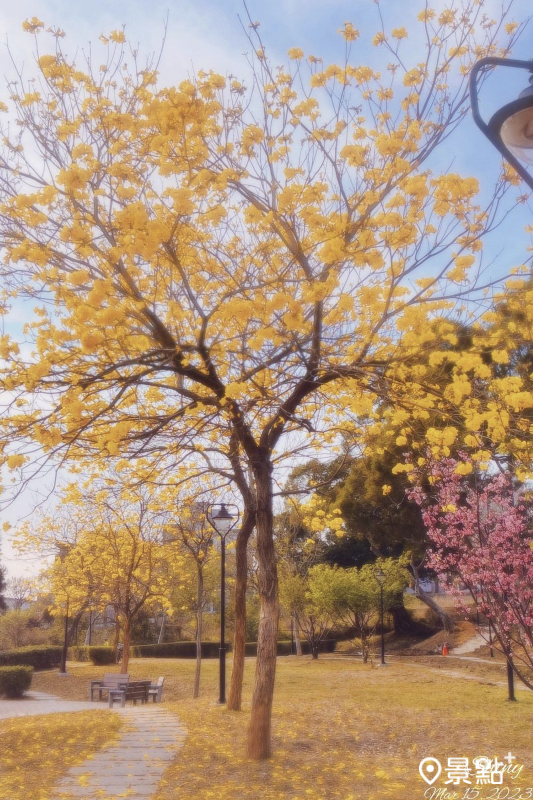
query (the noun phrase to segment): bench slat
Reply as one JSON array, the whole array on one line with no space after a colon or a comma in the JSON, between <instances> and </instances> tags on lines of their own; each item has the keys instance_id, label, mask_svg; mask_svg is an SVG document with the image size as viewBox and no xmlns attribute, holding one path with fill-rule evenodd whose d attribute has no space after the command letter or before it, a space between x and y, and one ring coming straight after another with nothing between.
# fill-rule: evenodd
<instances>
[{"instance_id":1,"label":"bench slat","mask_svg":"<svg viewBox=\"0 0 533 800\"><path fill-rule=\"evenodd\" d=\"M90 698L93 702L94 690L98 690L100 701L102 698L102 694L105 690L109 693L112 690L116 690L129 685L129 674L119 673L104 674L103 679L90 681Z\"/></svg>"}]
</instances>

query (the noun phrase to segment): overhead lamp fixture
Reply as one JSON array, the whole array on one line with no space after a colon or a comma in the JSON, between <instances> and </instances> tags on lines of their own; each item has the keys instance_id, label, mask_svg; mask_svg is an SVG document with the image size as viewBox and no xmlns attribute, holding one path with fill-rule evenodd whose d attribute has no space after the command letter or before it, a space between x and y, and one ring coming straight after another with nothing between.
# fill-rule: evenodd
<instances>
[{"instance_id":1,"label":"overhead lamp fixture","mask_svg":"<svg viewBox=\"0 0 533 800\"><path fill-rule=\"evenodd\" d=\"M527 185L533 190L533 177L522 163L533 164L533 61L528 61L495 57L486 57L478 61L472 69L469 82L472 112L475 123ZM488 123L483 120L479 112L478 85L479 76L488 70L498 66L527 70L530 74L529 86L522 91L518 98L505 105L493 114Z\"/></svg>"}]
</instances>

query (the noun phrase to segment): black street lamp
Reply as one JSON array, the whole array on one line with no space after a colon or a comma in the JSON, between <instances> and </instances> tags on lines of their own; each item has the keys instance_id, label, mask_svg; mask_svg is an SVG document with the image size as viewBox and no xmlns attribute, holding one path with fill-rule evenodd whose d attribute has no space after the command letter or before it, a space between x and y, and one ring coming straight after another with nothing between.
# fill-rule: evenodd
<instances>
[{"instance_id":1,"label":"black street lamp","mask_svg":"<svg viewBox=\"0 0 533 800\"><path fill-rule=\"evenodd\" d=\"M220 604L221 608L219 662L219 703L223 704L226 702L225 691L225 662L226 656L225 633L225 545L227 536L237 523L239 518L239 512L237 506L230 506L235 510L235 514L230 513L226 504L222 503L218 504L218 509L214 514L211 506L206 515L209 522L221 539L221 599Z\"/></svg>"},{"instance_id":2,"label":"black street lamp","mask_svg":"<svg viewBox=\"0 0 533 800\"><path fill-rule=\"evenodd\" d=\"M520 160L533 165L533 60L528 61L495 57L486 57L478 61L471 70L469 85L472 111L474 120L478 127L533 191L533 177L522 164ZM493 114L488 123L483 120L479 112L478 93L478 77L495 66L502 66L526 70L531 74L528 87L522 91L517 99L505 105Z\"/></svg>"},{"instance_id":3,"label":"black street lamp","mask_svg":"<svg viewBox=\"0 0 533 800\"><path fill-rule=\"evenodd\" d=\"M478 61L471 70L469 82L472 112L475 123L529 187L533 191L533 177L521 163L519 159L529 164L533 164L533 59L529 61L496 57L486 57ZM479 112L478 93L478 79L479 75L496 66L502 66L518 69L526 70L530 73L529 86L521 92L517 99L505 105L493 114L488 123L483 120ZM507 661L508 696L510 702L516 701L514 686L514 672L511 647L508 645L505 653ZM489 633L491 656L493 656L491 623L489 619Z\"/></svg>"},{"instance_id":4,"label":"black street lamp","mask_svg":"<svg viewBox=\"0 0 533 800\"><path fill-rule=\"evenodd\" d=\"M384 630L384 600L383 589L386 579L386 575L381 568L375 572L375 576L380 588L380 617L381 639L381 666L386 666L385 657Z\"/></svg>"},{"instance_id":5,"label":"black street lamp","mask_svg":"<svg viewBox=\"0 0 533 800\"><path fill-rule=\"evenodd\" d=\"M67 593L64 626L64 633L63 646L60 660L59 673L60 676L64 676L68 675L66 666L68 657L69 635L69 596ZM70 545L65 543L61 543L57 545L58 553L56 557L63 563L70 550Z\"/></svg>"},{"instance_id":6,"label":"black street lamp","mask_svg":"<svg viewBox=\"0 0 533 800\"><path fill-rule=\"evenodd\" d=\"M69 634L69 597L67 594L64 626L64 637L60 663L59 674L61 676L65 676L68 674L66 665L68 656Z\"/></svg>"}]
</instances>

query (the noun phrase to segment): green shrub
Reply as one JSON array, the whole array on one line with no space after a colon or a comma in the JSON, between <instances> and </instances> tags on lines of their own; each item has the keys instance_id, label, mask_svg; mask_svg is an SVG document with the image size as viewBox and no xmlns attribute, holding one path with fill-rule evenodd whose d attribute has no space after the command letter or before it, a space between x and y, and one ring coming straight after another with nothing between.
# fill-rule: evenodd
<instances>
[{"instance_id":1,"label":"green shrub","mask_svg":"<svg viewBox=\"0 0 533 800\"><path fill-rule=\"evenodd\" d=\"M68 651L68 659L72 661L81 662L86 662L90 661L89 652L89 646L71 646Z\"/></svg>"},{"instance_id":2,"label":"green shrub","mask_svg":"<svg viewBox=\"0 0 533 800\"><path fill-rule=\"evenodd\" d=\"M142 645L133 645L132 650L132 657L159 658L196 658L196 642L174 642L169 643ZM219 642L202 642L202 658L217 658L219 654ZM291 655L291 640L278 640L277 656ZM337 640L325 640L320 643L319 652L333 652ZM248 642L245 646L245 656L257 656L257 642ZM306 640L302 640L302 650L304 654L309 654L309 646ZM232 647L227 644L228 652Z\"/></svg>"},{"instance_id":3,"label":"green shrub","mask_svg":"<svg viewBox=\"0 0 533 800\"><path fill-rule=\"evenodd\" d=\"M88 650L89 659L93 665L105 665L115 663L116 659L114 649L109 646L92 646L87 648Z\"/></svg>"},{"instance_id":4,"label":"green shrub","mask_svg":"<svg viewBox=\"0 0 533 800\"><path fill-rule=\"evenodd\" d=\"M286 656L295 653L295 646L291 649L291 640L280 640L277 644L277 656ZM324 653L334 652L336 644L336 640L323 640L319 645L319 652ZM245 644L245 655L249 657L255 657L257 654L257 642L249 642ZM309 644L306 640L301 640L302 652L304 655L308 655L310 651Z\"/></svg>"},{"instance_id":5,"label":"green shrub","mask_svg":"<svg viewBox=\"0 0 533 800\"><path fill-rule=\"evenodd\" d=\"M291 655L291 641L281 641L283 640L277 642L277 655L280 656ZM257 657L257 642L247 642L245 645L245 656L250 657Z\"/></svg>"},{"instance_id":6,"label":"green shrub","mask_svg":"<svg viewBox=\"0 0 533 800\"><path fill-rule=\"evenodd\" d=\"M0 666L0 694L10 698L16 698L21 697L30 686L32 681L33 667L19 665L17 666Z\"/></svg>"},{"instance_id":7,"label":"green shrub","mask_svg":"<svg viewBox=\"0 0 533 800\"><path fill-rule=\"evenodd\" d=\"M33 667L36 671L50 669L59 667L63 647L59 646L46 646L29 646L6 651L0 653L0 666L19 666L21 665Z\"/></svg>"},{"instance_id":8,"label":"green shrub","mask_svg":"<svg viewBox=\"0 0 533 800\"><path fill-rule=\"evenodd\" d=\"M158 644L136 645L132 647L132 657L159 658L196 658L196 643L188 641L186 642L174 642ZM215 642L202 642L201 646L202 658L215 658L219 656L219 643ZM228 644L226 649L231 650Z\"/></svg>"},{"instance_id":9,"label":"green shrub","mask_svg":"<svg viewBox=\"0 0 533 800\"><path fill-rule=\"evenodd\" d=\"M113 648L109 646L74 646L69 649L69 659L78 662L91 662L95 665L105 665L115 663L115 653Z\"/></svg>"},{"instance_id":10,"label":"green shrub","mask_svg":"<svg viewBox=\"0 0 533 800\"><path fill-rule=\"evenodd\" d=\"M321 641L318 645L318 653L329 653L334 652L337 643L337 639L326 639ZM309 644L306 640L302 640L301 644L302 646L302 653L307 656L310 652Z\"/></svg>"}]
</instances>

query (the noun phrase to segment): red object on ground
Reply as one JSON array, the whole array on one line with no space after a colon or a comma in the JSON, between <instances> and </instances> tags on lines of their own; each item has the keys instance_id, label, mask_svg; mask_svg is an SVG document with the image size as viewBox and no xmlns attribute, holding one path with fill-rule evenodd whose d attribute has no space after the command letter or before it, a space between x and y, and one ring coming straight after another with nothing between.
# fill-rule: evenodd
<instances>
[{"instance_id":1,"label":"red object on ground","mask_svg":"<svg viewBox=\"0 0 533 800\"><path fill-rule=\"evenodd\" d=\"M445 656L449 655L449 651L447 646L445 643L442 648L442 655Z\"/></svg>"}]
</instances>

